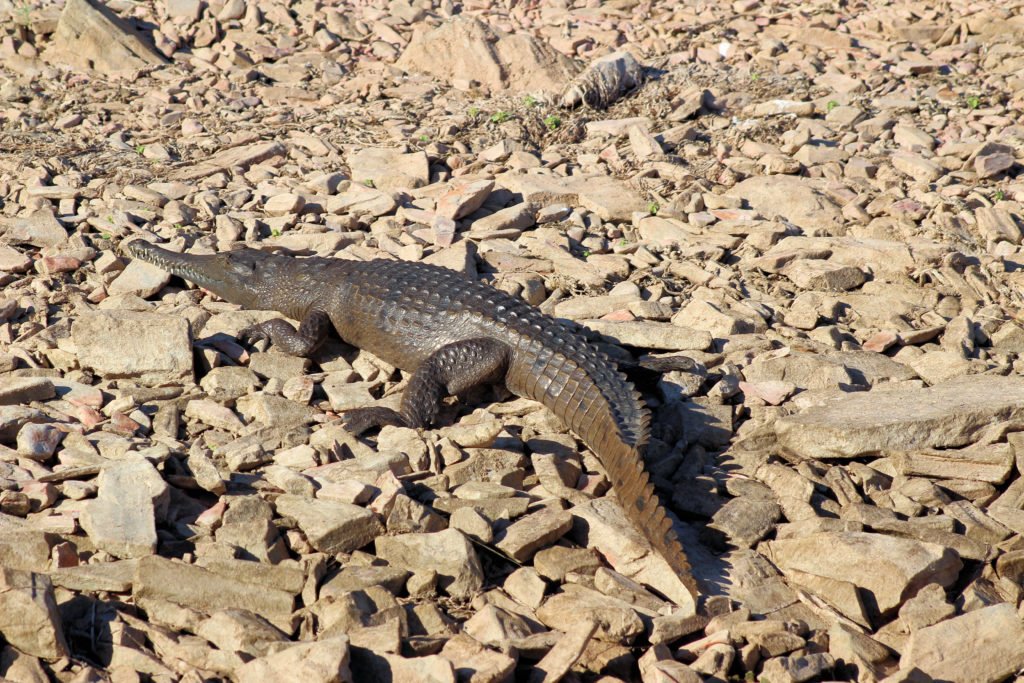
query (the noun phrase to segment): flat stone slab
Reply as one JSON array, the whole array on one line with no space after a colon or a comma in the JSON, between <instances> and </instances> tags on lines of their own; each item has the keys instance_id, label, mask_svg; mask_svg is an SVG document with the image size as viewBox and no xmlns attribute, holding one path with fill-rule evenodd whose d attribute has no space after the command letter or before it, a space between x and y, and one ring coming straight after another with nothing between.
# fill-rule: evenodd
<instances>
[{"instance_id":1,"label":"flat stone slab","mask_svg":"<svg viewBox=\"0 0 1024 683\"><path fill-rule=\"evenodd\" d=\"M139 561L133 579L133 596L136 600L143 599L165 600L194 609L210 612L220 609L246 609L268 618L290 614L294 606L294 595L287 591L245 582L238 578L220 574L205 568L174 561L157 556L149 556Z\"/></svg>"},{"instance_id":2,"label":"flat stone slab","mask_svg":"<svg viewBox=\"0 0 1024 683\"><path fill-rule=\"evenodd\" d=\"M784 572L794 571L852 583L872 599L878 612L884 614L894 609L928 583L937 583L946 587L956 580L962 564L954 551L939 545L888 535L862 532L819 532L800 537L764 543L764 554Z\"/></svg>"},{"instance_id":3,"label":"flat stone slab","mask_svg":"<svg viewBox=\"0 0 1024 683\"><path fill-rule=\"evenodd\" d=\"M0 380L0 405L11 405L49 399L55 397L55 388L53 383L50 379L41 377L5 377Z\"/></svg>"},{"instance_id":4,"label":"flat stone slab","mask_svg":"<svg viewBox=\"0 0 1024 683\"><path fill-rule=\"evenodd\" d=\"M795 176L781 175L753 177L736 184L728 194L744 199L750 207L767 217L778 215L783 217L796 225L809 231L817 230L838 231L844 221L840 208L830 199L816 188L816 183L812 180Z\"/></svg>"},{"instance_id":5,"label":"flat stone slab","mask_svg":"<svg viewBox=\"0 0 1024 683\"><path fill-rule=\"evenodd\" d=\"M274 501L279 515L294 518L311 545L319 551L329 553L350 552L366 545L384 532L384 527L373 512L363 507L338 501L306 498L294 495L281 495Z\"/></svg>"},{"instance_id":6,"label":"flat stone slab","mask_svg":"<svg viewBox=\"0 0 1024 683\"><path fill-rule=\"evenodd\" d=\"M648 205L637 193L629 188L621 181L602 175L559 176L552 174L520 174L504 173L494 179L498 185L522 196L524 201L549 205L554 204L581 205L599 215L602 220L629 220L634 212L646 212Z\"/></svg>"},{"instance_id":7,"label":"flat stone slab","mask_svg":"<svg viewBox=\"0 0 1024 683\"><path fill-rule=\"evenodd\" d=\"M30 572L0 567L0 634L8 644L29 655L51 660L66 656L69 652L50 581L46 576Z\"/></svg>"},{"instance_id":8,"label":"flat stone slab","mask_svg":"<svg viewBox=\"0 0 1024 683\"><path fill-rule=\"evenodd\" d=\"M764 256L776 256L801 252L829 253L829 262L861 267L870 266L874 272L907 272L915 267L915 261L910 249L905 243L878 239L847 236L839 237L823 237L795 236L791 235L784 238L765 252Z\"/></svg>"},{"instance_id":9,"label":"flat stone slab","mask_svg":"<svg viewBox=\"0 0 1024 683\"><path fill-rule=\"evenodd\" d=\"M385 189L398 186L395 181L408 183L415 181L424 184L429 182L429 164L426 154L421 151L404 154L397 149L385 148L366 148L350 154L347 159L350 167L353 181L357 183L372 182L374 187Z\"/></svg>"},{"instance_id":10,"label":"flat stone slab","mask_svg":"<svg viewBox=\"0 0 1024 683\"><path fill-rule=\"evenodd\" d=\"M47 56L52 60L62 62L83 70L93 69L105 73L133 70L166 63L166 59L136 33L129 24L102 3L85 0L72 0L67 2L57 25L52 47Z\"/></svg>"},{"instance_id":11,"label":"flat stone slab","mask_svg":"<svg viewBox=\"0 0 1024 683\"><path fill-rule=\"evenodd\" d=\"M928 388L853 393L825 406L815 406L801 413L784 417L777 421L775 427L780 446L791 454L806 458L851 458L891 451L904 451L913 449L962 447L975 441L986 429L1001 421L1024 426L1024 377L975 376L957 378Z\"/></svg>"},{"instance_id":12,"label":"flat stone slab","mask_svg":"<svg viewBox=\"0 0 1024 683\"><path fill-rule=\"evenodd\" d=\"M521 518L504 530L495 543L496 547L507 554L518 562L527 562L537 550L554 542L570 530L572 526L572 513L566 510L544 510Z\"/></svg>"},{"instance_id":13,"label":"flat stone slab","mask_svg":"<svg viewBox=\"0 0 1024 683\"><path fill-rule=\"evenodd\" d=\"M54 569L49 575L54 586L59 586L69 590L90 591L102 591L122 593L131 591L132 580L138 561L133 559L105 562Z\"/></svg>"},{"instance_id":14,"label":"flat stone slab","mask_svg":"<svg viewBox=\"0 0 1024 683\"><path fill-rule=\"evenodd\" d=\"M15 528L4 526L0 528L0 567L36 572L45 572L49 569L52 546L59 540L55 535L28 528Z\"/></svg>"},{"instance_id":15,"label":"flat stone slab","mask_svg":"<svg viewBox=\"0 0 1024 683\"><path fill-rule=\"evenodd\" d=\"M340 636L313 643L290 643L273 653L251 660L235 672L235 676L239 683L259 683L278 680L300 680L315 683L326 683L330 681L351 681L349 641L348 636Z\"/></svg>"},{"instance_id":16,"label":"flat stone slab","mask_svg":"<svg viewBox=\"0 0 1024 683\"><path fill-rule=\"evenodd\" d=\"M611 342L623 345L671 351L704 350L710 348L712 341L712 334L706 330L689 329L670 323L634 321L624 323L602 320L589 319L580 322L587 327Z\"/></svg>"},{"instance_id":17,"label":"flat stone slab","mask_svg":"<svg viewBox=\"0 0 1024 683\"><path fill-rule=\"evenodd\" d=\"M409 533L391 537L381 536L376 539L375 544L377 556L392 565L413 572L436 571L439 578L439 584L451 597L468 598L475 594L483 585L483 572L476 552L469 540L459 530L451 529L430 533Z\"/></svg>"},{"instance_id":18,"label":"flat stone slab","mask_svg":"<svg viewBox=\"0 0 1024 683\"><path fill-rule=\"evenodd\" d=\"M71 330L80 364L107 378L134 378L143 384L154 385L169 383L191 383L193 379L193 358L191 338L187 320L179 316L123 311L90 311L82 314L72 324Z\"/></svg>"},{"instance_id":19,"label":"flat stone slab","mask_svg":"<svg viewBox=\"0 0 1024 683\"><path fill-rule=\"evenodd\" d=\"M692 614L696 611L695 595L697 589L692 577L681 577L675 572L664 558L652 549L633 524L627 519L621 506L610 497L602 497L571 508L574 526L571 537L583 546L596 549L614 570L628 578L655 589L679 606L682 612Z\"/></svg>"},{"instance_id":20,"label":"flat stone slab","mask_svg":"<svg viewBox=\"0 0 1024 683\"><path fill-rule=\"evenodd\" d=\"M157 550L156 519L161 516L160 511L166 511L169 490L158 472L148 461L141 458L134 461L129 460L113 463L103 468L98 479L99 496L87 504L80 517L82 527L96 546L119 558L136 558L151 555Z\"/></svg>"},{"instance_id":21,"label":"flat stone slab","mask_svg":"<svg viewBox=\"0 0 1024 683\"><path fill-rule=\"evenodd\" d=\"M917 668L937 681L961 681L965 683L985 683L1009 679L1024 665L1024 624L1011 603L1001 603L972 611L913 632L900 661L900 671Z\"/></svg>"},{"instance_id":22,"label":"flat stone slab","mask_svg":"<svg viewBox=\"0 0 1024 683\"><path fill-rule=\"evenodd\" d=\"M458 15L429 31L417 32L396 63L399 68L432 75L442 80L475 80L491 91L515 92L540 88L557 92L576 70L572 61L543 41L523 33L506 34L469 15Z\"/></svg>"}]
</instances>

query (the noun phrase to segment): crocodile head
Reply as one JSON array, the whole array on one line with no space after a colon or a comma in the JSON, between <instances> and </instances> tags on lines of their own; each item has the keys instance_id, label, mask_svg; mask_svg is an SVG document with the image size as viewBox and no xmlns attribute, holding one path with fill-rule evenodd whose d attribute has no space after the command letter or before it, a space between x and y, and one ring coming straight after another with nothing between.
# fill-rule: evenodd
<instances>
[{"instance_id":1,"label":"crocodile head","mask_svg":"<svg viewBox=\"0 0 1024 683\"><path fill-rule=\"evenodd\" d=\"M258 250L244 249L207 255L186 254L173 252L141 240L135 240L124 246L124 250L133 257L145 261L195 284L226 300L250 308L261 308L260 304L266 290L260 272L260 265L274 256Z\"/></svg>"}]
</instances>

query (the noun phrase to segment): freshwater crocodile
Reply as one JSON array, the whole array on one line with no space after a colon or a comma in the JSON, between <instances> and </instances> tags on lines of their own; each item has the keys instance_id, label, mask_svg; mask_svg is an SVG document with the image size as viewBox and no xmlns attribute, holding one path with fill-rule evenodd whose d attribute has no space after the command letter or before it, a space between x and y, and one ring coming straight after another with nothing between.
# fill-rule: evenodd
<instances>
[{"instance_id":1,"label":"freshwater crocodile","mask_svg":"<svg viewBox=\"0 0 1024 683\"><path fill-rule=\"evenodd\" d=\"M395 425L417 428L428 426L437 414L442 399L482 383L503 383L511 393L538 401L555 413L594 451L607 472L627 516L696 597L696 590L686 557L643 467L643 450L649 436L649 414L630 382L599 352L571 330L520 299L442 267L413 262L382 260L361 261L280 255L247 248L210 255L179 254L143 241L132 241L124 247L130 255L157 266L248 309L273 310L300 322L298 330L281 317L243 329L238 336L244 341L268 340L289 355L308 356L323 343L332 324L342 339L412 374L397 411L384 407L363 407L345 412L346 427L357 434L374 426Z\"/></svg>"}]
</instances>

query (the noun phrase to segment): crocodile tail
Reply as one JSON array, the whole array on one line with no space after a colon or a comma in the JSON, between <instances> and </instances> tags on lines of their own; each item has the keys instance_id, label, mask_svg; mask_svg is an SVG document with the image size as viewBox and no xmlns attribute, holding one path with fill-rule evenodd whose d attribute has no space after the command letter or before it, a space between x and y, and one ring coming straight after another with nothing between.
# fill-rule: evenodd
<instances>
[{"instance_id":1,"label":"crocodile tail","mask_svg":"<svg viewBox=\"0 0 1024 683\"><path fill-rule=\"evenodd\" d=\"M613 368L602 355L592 353L567 366L575 365L556 400L546 402L581 438L595 452L607 473L626 516L657 552L664 558L696 600L698 596L696 584L690 572L690 566L670 520L655 491L644 465L644 451L650 435L649 427L650 415L639 394L622 374Z\"/></svg>"},{"instance_id":2,"label":"crocodile tail","mask_svg":"<svg viewBox=\"0 0 1024 683\"><path fill-rule=\"evenodd\" d=\"M649 414L644 410L635 426L643 438L631 445L621 438L599 438L600 443L592 444L608 474L620 503L627 517L648 541L656 552L664 558L696 600L698 596L697 586L691 574L690 565L666 512L657 495L644 466L644 449L647 439ZM639 394L635 398L639 403Z\"/></svg>"},{"instance_id":3,"label":"crocodile tail","mask_svg":"<svg viewBox=\"0 0 1024 683\"><path fill-rule=\"evenodd\" d=\"M644 467L643 452L649 437L649 415L638 392L605 356L560 325L547 324L542 327L538 319L535 331L521 324L519 342L505 382L512 392L539 401L565 422L594 452L604 467L627 517L660 555L668 562L696 600L697 592L688 561ZM526 314L527 323L535 322Z\"/></svg>"}]
</instances>

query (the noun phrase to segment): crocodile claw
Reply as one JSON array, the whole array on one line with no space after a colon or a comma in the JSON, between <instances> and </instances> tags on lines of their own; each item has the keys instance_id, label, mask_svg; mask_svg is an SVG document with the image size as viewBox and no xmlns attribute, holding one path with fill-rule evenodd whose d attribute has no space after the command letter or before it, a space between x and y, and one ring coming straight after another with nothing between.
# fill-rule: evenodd
<instances>
[{"instance_id":1,"label":"crocodile claw","mask_svg":"<svg viewBox=\"0 0 1024 683\"><path fill-rule=\"evenodd\" d=\"M262 329L261 325L257 324L246 327L237 333L237 339L243 343L254 344L260 341L270 341L270 335Z\"/></svg>"}]
</instances>

